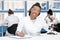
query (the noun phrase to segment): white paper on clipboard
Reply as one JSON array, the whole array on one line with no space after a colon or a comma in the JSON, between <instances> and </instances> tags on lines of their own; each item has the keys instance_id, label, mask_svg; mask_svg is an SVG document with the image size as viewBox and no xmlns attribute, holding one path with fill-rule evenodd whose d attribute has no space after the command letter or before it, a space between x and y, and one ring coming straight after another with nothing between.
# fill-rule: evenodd
<instances>
[{"instance_id":1,"label":"white paper on clipboard","mask_svg":"<svg viewBox=\"0 0 60 40\"><path fill-rule=\"evenodd\" d=\"M8 37L16 39L28 39L32 38L32 36L26 35L24 37L16 36L8 36Z\"/></svg>"}]
</instances>

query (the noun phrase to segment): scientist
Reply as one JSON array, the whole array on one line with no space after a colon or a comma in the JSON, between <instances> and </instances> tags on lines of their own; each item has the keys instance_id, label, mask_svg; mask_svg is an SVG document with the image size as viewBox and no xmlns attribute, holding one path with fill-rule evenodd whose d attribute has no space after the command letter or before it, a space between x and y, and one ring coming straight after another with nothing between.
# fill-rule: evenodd
<instances>
[{"instance_id":1,"label":"scientist","mask_svg":"<svg viewBox=\"0 0 60 40\"><path fill-rule=\"evenodd\" d=\"M53 26L54 26L55 23L56 25L58 21L55 14L53 17L53 12L50 8L47 13L47 15L44 20L45 20L49 27L49 29Z\"/></svg>"},{"instance_id":2,"label":"scientist","mask_svg":"<svg viewBox=\"0 0 60 40\"><path fill-rule=\"evenodd\" d=\"M11 35L15 35L15 34L19 21L18 17L14 16L14 12L10 9L9 8L8 15L8 16L4 22L6 25L7 23L8 28L7 29L6 35L11 36Z\"/></svg>"},{"instance_id":3,"label":"scientist","mask_svg":"<svg viewBox=\"0 0 60 40\"><path fill-rule=\"evenodd\" d=\"M39 3L35 3L30 9L29 12L29 16L26 17L21 20L19 26L17 28L16 34L19 36L24 37L24 35L29 35L34 36L35 35L39 35L42 27L42 24L41 24L39 19L37 17L40 15L41 7ZM42 21L42 20L41 19L41 21Z\"/></svg>"}]
</instances>

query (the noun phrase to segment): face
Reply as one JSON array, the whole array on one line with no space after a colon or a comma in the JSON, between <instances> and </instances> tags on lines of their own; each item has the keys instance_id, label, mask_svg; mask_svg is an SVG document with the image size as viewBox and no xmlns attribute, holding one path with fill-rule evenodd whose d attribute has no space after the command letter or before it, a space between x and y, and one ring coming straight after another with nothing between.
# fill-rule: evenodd
<instances>
[{"instance_id":1,"label":"face","mask_svg":"<svg viewBox=\"0 0 60 40\"><path fill-rule=\"evenodd\" d=\"M30 17L33 19L37 19L35 18L39 15L40 11L40 8L38 6L34 6L31 10L31 12Z\"/></svg>"},{"instance_id":2,"label":"face","mask_svg":"<svg viewBox=\"0 0 60 40\"><path fill-rule=\"evenodd\" d=\"M52 16L49 14L47 14L47 16Z\"/></svg>"},{"instance_id":3,"label":"face","mask_svg":"<svg viewBox=\"0 0 60 40\"><path fill-rule=\"evenodd\" d=\"M10 14L7 15L10 16Z\"/></svg>"}]
</instances>

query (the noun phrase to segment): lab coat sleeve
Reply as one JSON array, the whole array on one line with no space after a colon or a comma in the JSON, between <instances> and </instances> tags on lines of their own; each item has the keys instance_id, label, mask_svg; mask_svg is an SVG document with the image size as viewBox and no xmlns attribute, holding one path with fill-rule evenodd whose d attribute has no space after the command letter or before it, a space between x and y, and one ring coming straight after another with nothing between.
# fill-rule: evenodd
<instances>
[{"instance_id":1,"label":"lab coat sleeve","mask_svg":"<svg viewBox=\"0 0 60 40\"><path fill-rule=\"evenodd\" d=\"M21 19L18 25L16 33L17 32L21 32L23 28L23 24L24 26L23 21L22 19Z\"/></svg>"},{"instance_id":2,"label":"lab coat sleeve","mask_svg":"<svg viewBox=\"0 0 60 40\"><path fill-rule=\"evenodd\" d=\"M4 20L3 25L8 25L8 17Z\"/></svg>"},{"instance_id":3,"label":"lab coat sleeve","mask_svg":"<svg viewBox=\"0 0 60 40\"><path fill-rule=\"evenodd\" d=\"M42 25L42 29L43 27L47 32L48 30L48 26L44 20L41 21Z\"/></svg>"}]
</instances>

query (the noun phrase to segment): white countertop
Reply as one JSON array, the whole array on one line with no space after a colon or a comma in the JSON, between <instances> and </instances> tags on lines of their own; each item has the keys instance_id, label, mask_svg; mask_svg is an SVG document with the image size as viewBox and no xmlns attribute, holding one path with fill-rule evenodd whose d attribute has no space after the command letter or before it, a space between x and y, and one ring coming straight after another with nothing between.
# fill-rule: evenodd
<instances>
[{"instance_id":1,"label":"white countertop","mask_svg":"<svg viewBox=\"0 0 60 40\"><path fill-rule=\"evenodd\" d=\"M14 36L10 36L0 37L0 40L60 40L60 33L56 35L52 35L42 34L38 36L30 36L26 35L25 37Z\"/></svg>"}]
</instances>

